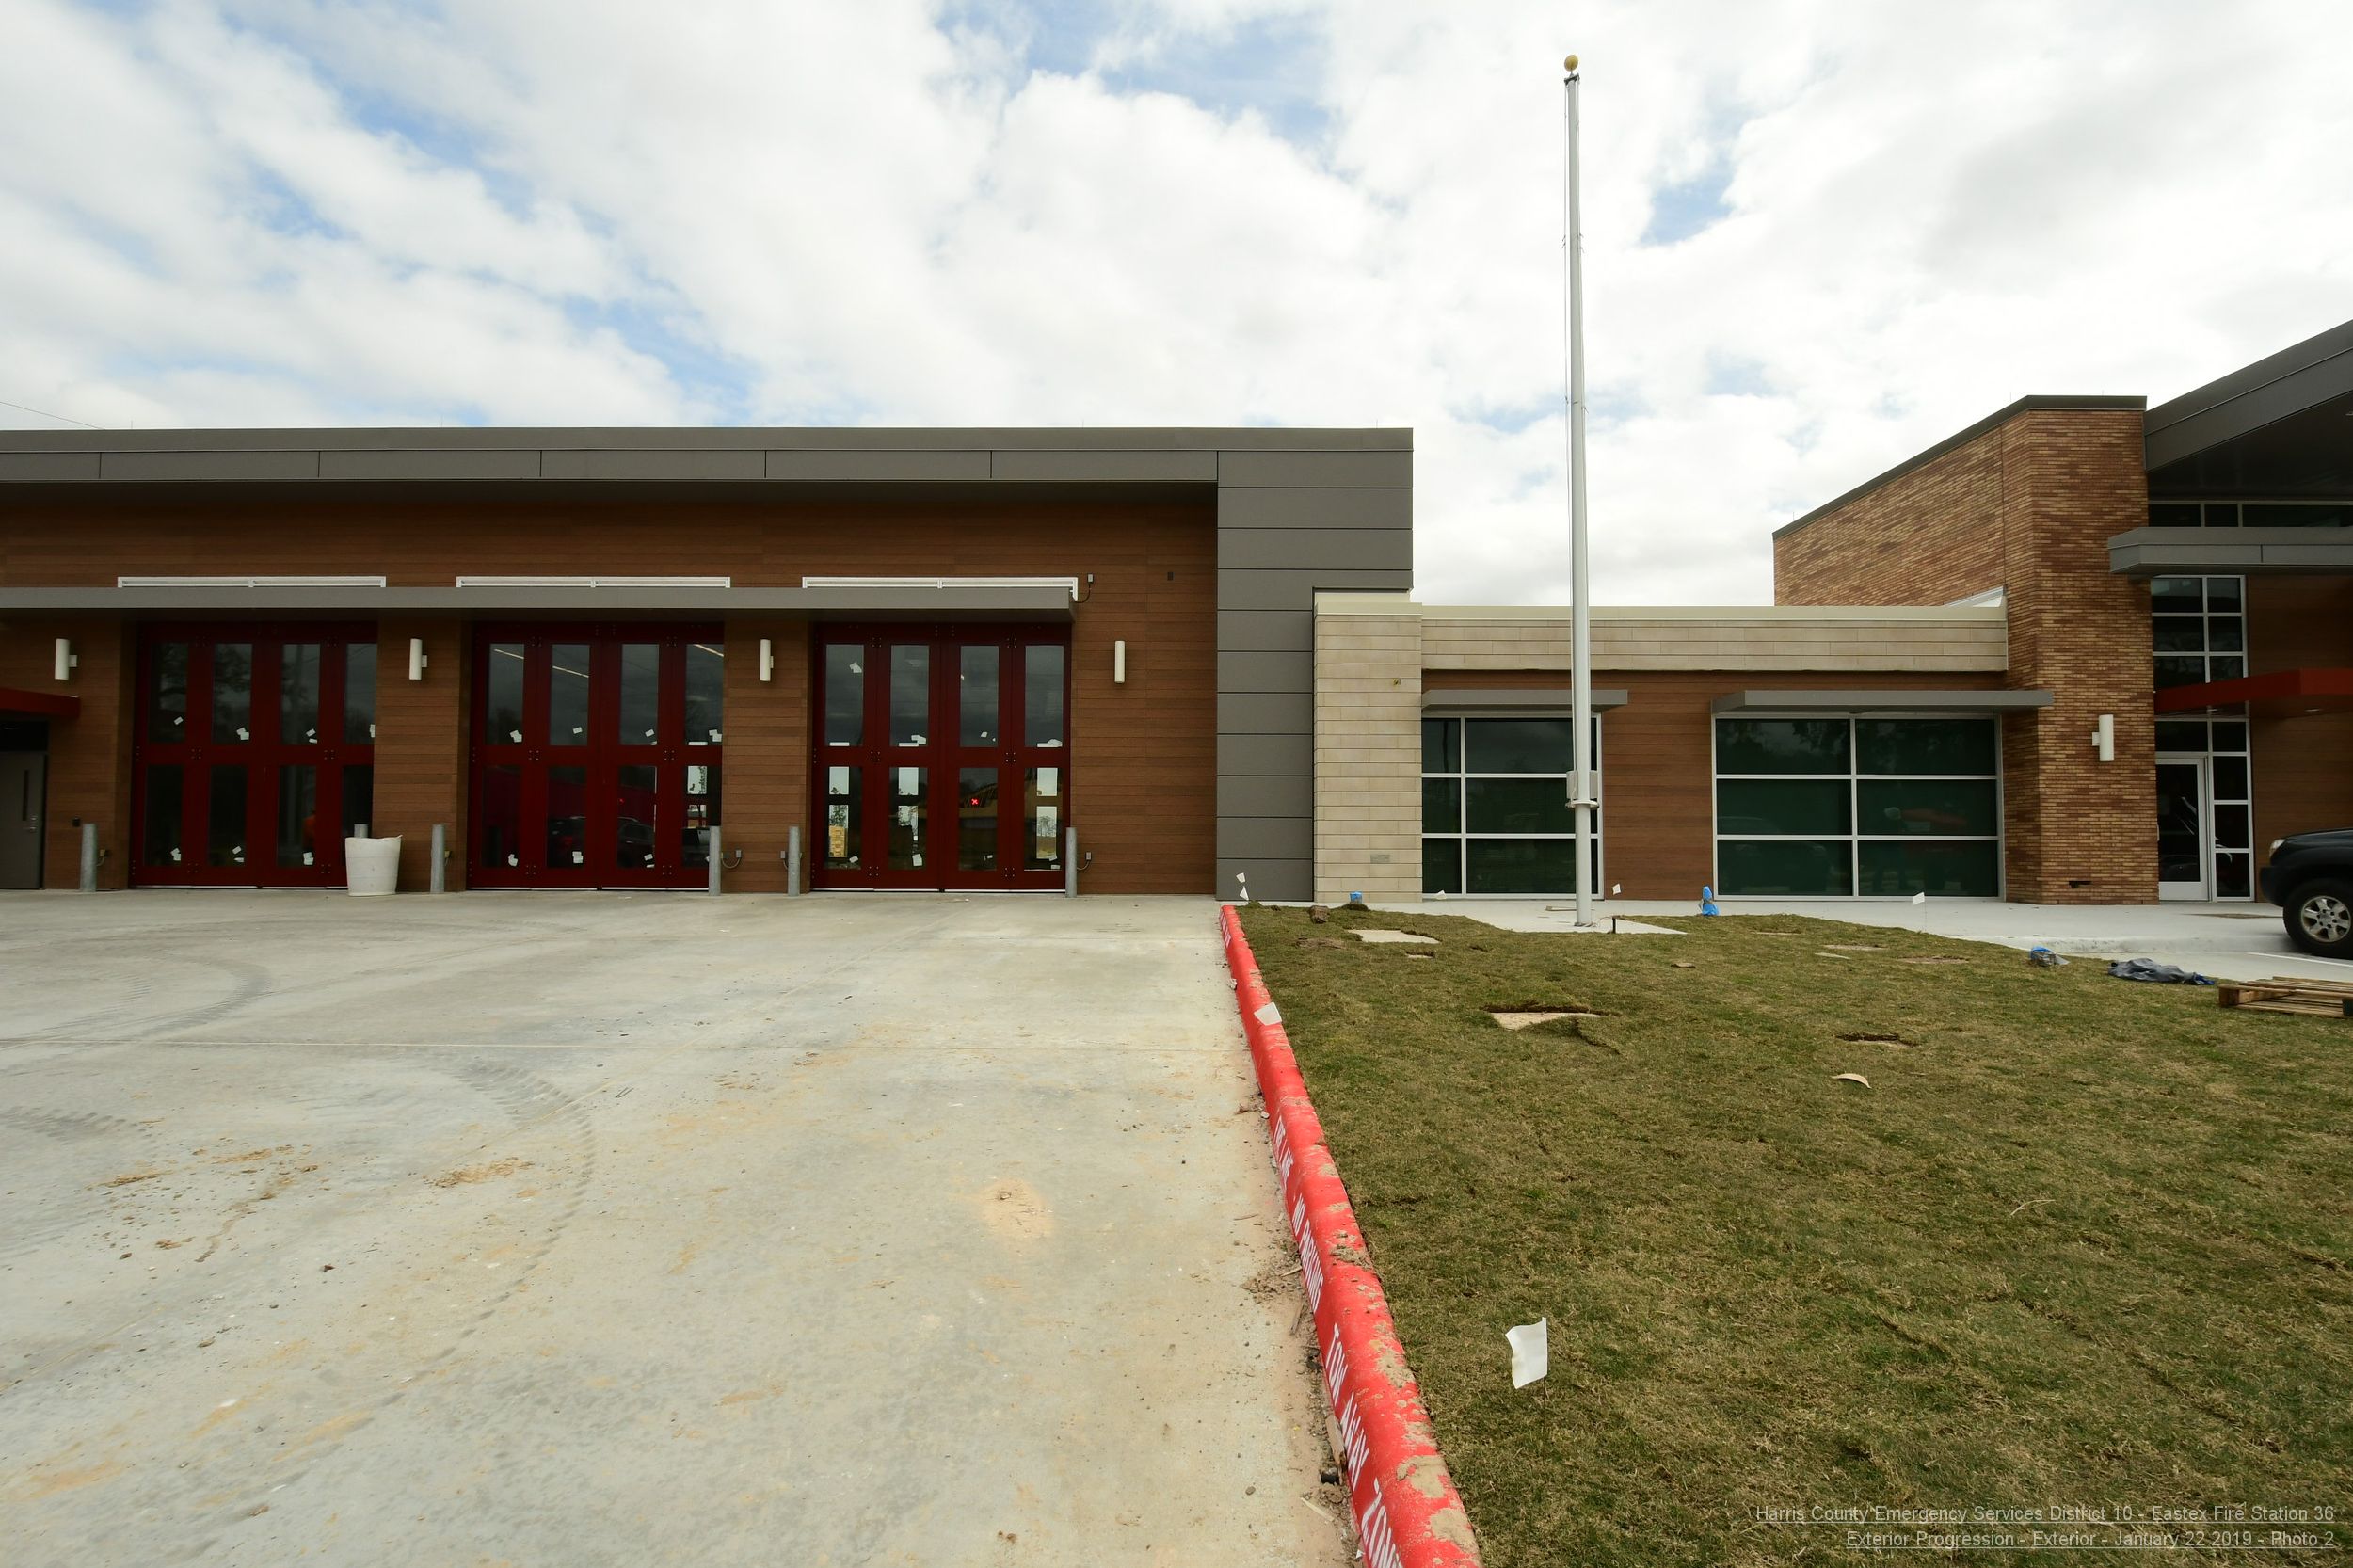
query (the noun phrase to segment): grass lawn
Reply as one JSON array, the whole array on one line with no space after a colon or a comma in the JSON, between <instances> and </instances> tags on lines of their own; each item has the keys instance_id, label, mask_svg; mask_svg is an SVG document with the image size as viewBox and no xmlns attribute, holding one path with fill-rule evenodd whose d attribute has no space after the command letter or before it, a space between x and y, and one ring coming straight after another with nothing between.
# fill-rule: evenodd
<instances>
[{"instance_id":1,"label":"grass lawn","mask_svg":"<svg viewBox=\"0 0 2353 1568\"><path fill-rule=\"evenodd\" d=\"M2329 1506L2353 1516L2353 1021L2221 1012L2211 990L2116 982L2096 960L2038 970L2014 951L1824 920L1777 917L1689 918L1685 936L1521 935L1435 914L1362 916L1253 907L1243 923L1284 1016L1490 1568L1861 1560L1835 1530L1763 1525L1758 1509ZM1551 1376L1527 1391L1510 1389L1505 1328L1550 1318ZM1486 1011L1527 1004L1587 1007L1605 1016L1507 1032ZM1357 923L1441 937L1429 952L1328 939ZM2080 1562L2083 1554L1968 1552L1969 1560Z\"/></svg>"}]
</instances>

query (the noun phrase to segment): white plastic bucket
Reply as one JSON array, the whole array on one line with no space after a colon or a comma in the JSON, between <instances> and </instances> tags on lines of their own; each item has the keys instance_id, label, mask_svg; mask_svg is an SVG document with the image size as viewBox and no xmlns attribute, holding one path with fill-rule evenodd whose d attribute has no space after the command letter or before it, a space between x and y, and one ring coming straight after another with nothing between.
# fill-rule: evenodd
<instances>
[{"instance_id":1,"label":"white plastic bucket","mask_svg":"<svg viewBox=\"0 0 2353 1568\"><path fill-rule=\"evenodd\" d=\"M354 896L391 895L396 890L401 837L397 835L386 838L348 838L344 840L348 892Z\"/></svg>"}]
</instances>

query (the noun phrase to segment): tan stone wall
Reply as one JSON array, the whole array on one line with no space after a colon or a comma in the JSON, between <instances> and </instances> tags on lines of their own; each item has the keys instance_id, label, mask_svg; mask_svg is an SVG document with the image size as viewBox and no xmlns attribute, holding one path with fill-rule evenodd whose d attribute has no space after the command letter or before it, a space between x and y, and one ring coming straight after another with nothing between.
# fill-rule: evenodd
<instances>
[{"instance_id":1,"label":"tan stone wall","mask_svg":"<svg viewBox=\"0 0 2353 1568\"><path fill-rule=\"evenodd\" d=\"M2001 670L2007 664L2006 626L2000 610L1959 609L1935 617L1800 614L1728 609L1669 615L1596 610L1592 624L1594 668L1611 670L1842 671L1944 673ZM1550 614L1517 620L1499 616L1469 616L1434 612L1423 621L1423 667L1432 670L1570 669L1572 623L1564 616Z\"/></svg>"},{"instance_id":2,"label":"tan stone wall","mask_svg":"<svg viewBox=\"0 0 2353 1568\"><path fill-rule=\"evenodd\" d=\"M2027 408L1983 435L1775 539L1776 600L1783 604L1938 604L1999 586L2007 593L2009 685L2053 690L2054 706L2004 721L2007 882L2011 899L2043 904L2153 903L2156 895L2152 656L2147 586L2108 571L2106 539L2147 521L2141 413L2130 408ZM2089 735L2100 714L2114 715L2116 760L2097 762Z\"/></svg>"},{"instance_id":3,"label":"tan stone wall","mask_svg":"<svg viewBox=\"0 0 2353 1568\"><path fill-rule=\"evenodd\" d=\"M1395 615L1318 615L1315 632L1314 786L1314 885L1318 900L1333 904L1358 890L1373 901L1410 902L1420 898L1420 713L1423 625L1417 605Z\"/></svg>"}]
</instances>

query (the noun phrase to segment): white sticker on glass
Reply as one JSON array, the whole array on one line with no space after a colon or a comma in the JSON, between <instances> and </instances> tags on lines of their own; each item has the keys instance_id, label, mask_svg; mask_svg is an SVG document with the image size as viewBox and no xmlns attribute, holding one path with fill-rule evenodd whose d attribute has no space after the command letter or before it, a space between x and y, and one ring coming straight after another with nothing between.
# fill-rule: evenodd
<instances>
[{"instance_id":1,"label":"white sticker on glass","mask_svg":"<svg viewBox=\"0 0 2353 1568\"><path fill-rule=\"evenodd\" d=\"M520 743L522 740L522 732L519 729L510 729L510 740L515 743Z\"/></svg>"},{"instance_id":2,"label":"white sticker on glass","mask_svg":"<svg viewBox=\"0 0 2353 1568\"><path fill-rule=\"evenodd\" d=\"M710 741L713 744L721 744L723 738L721 729L712 728L708 731Z\"/></svg>"},{"instance_id":3,"label":"white sticker on glass","mask_svg":"<svg viewBox=\"0 0 2353 1568\"><path fill-rule=\"evenodd\" d=\"M506 857L506 864L511 868L519 866L519 857L514 854L510 853Z\"/></svg>"},{"instance_id":4,"label":"white sticker on glass","mask_svg":"<svg viewBox=\"0 0 2353 1568\"><path fill-rule=\"evenodd\" d=\"M169 859L176 864L182 860L182 851L176 847L169 851Z\"/></svg>"},{"instance_id":5,"label":"white sticker on glass","mask_svg":"<svg viewBox=\"0 0 2353 1568\"><path fill-rule=\"evenodd\" d=\"M315 728L308 728L305 733L306 740L313 740L317 737Z\"/></svg>"},{"instance_id":6,"label":"white sticker on glass","mask_svg":"<svg viewBox=\"0 0 2353 1568\"><path fill-rule=\"evenodd\" d=\"M652 728L648 728L644 731L645 738L649 741L653 740L656 735L656 730Z\"/></svg>"},{"instance_id":7,"label":"white sticker on glass","mask_svg":"<svg viewBox=\"0 0 2353 1568\"><path fill-rule=\"evenodd\" d=\"M373 721L368 726L368 731L370 739L373 740L376 737L376 727Z\"/></svg>"},{"instance_id":8,"label":"white sticker on glass","mask_svg":"<svg viewBox=\"0 0 2353 1568\"><path fill-rule=\"evenodd\" d=\"M314 864L313 853L305 851L302 855L301 859L304 866L311 866Z\"/></svg>"},{"instance_id":9,"label":"white sticker on glass","mask_svg":"<svg viewBox=\"0 0 2353 1568\"><path fill-rule=\"evenodd\" d=\"M571 732L575 736L581 735L584 732L583 727L573 727Z\"/></svg>"},{"instance_id":10,"label":"white sticker on glass","mask_svg":"<svg viewBox=\"0 0 2353 1568\"><path fill-rule=\"evenodd\" d=\"M249 739L249 730L244 727L238 727L235 731L238 741L244 741Z\"/></svg>"},{"instance_id":11,"label":"white sticker on glass","mask_svg":"<svg viewBox=\"0 0 2353 1568\"><path fill-rule=\"evenodd\" d=\"M584 852L576 850L571 853L572 864L579 865L584 863Z\"/></svg>"}]
</instances>

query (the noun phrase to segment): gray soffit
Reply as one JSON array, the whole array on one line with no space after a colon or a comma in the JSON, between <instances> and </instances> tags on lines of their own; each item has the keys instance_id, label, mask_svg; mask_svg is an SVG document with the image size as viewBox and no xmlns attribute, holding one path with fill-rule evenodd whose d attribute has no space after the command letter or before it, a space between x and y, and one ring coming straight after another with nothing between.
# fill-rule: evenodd
<instances>
[{"instance_id":1,"label":"gray soffit","mask_svg":"<svg viewBox=\"0 0 2353 1568\"><path fill-rule=\"evenodd\" d=\"M1564 687L1504 689L1478 688L1423 690L1420 704L1425 711L1439 710L1470 713L1564 710L1573 708L1573 691ZM1596 710L1612 709L1627 705L1628 690L1594 688L1590 694L1592 706Z\"/></svg>"},{"instance_id":2,"label":"gray soffit","mask_svg":"<svg viewBox=\"0 0 2353 1568\"><path fill-rule=\"evenodd\" d=\"M2125 396L2034 394L2022 398L1775 530L1775 538L1788 535L1906 474L1928 464L2023 414L2038 410L2065 409L2145 410L2146 397Z\"/></svg>"},{"instance_id":3,"label":"gray soffit","mask_svg":"<svg viewBox=\"0 0 2353 1568\"><path fill-rule=\"evenodd\" d=\"M705 427L697 428L487 428L0 432L0 482L52 484L529 483L776 485L979 484L1241 485L1312 488L1334 484L1409 487L1412 436L1409 429L1138 428L910 429Z\"/></svg>"},{"instance_id":4,"label":"gray soffit","mask_svg":"<svg viewBox=\"0 0 2353 1568\"><path fill-rule=\"evenodd\" d=\"M2150 527L2128 531L2108 539L2111 572L2139 579L2166 574L2338 574L2353 572L2353 530L2340 527L2211 529Z\"/></svg>"},{"instance_id":5,"label":"gray soffit","mask_svg":"<svg viewBox=\"0 0 2353 1568\"><path fill-rule=\"evenodd\" d=\"M1962 713L1995 713L2035 710L2052 705L2055 694L2048 690L1855 689L1744 690L1717 697L1711 705L1714 713L1775 711L1874 713L1945 712Z\"/></svg>"},{"instance_id":6,"label":"gray soffit","mask_svg":"<svg viewBox=\"0 0 2353 1568\"><path fill-rule=\"evenodd\" d=\"M2145 459L2153 493L2218 488L2262 494L2319 493L2353 488L2353 321L2348 321L2150 409L2144 424Z\"/></svg>"},{"instance_id":7,"label":"gray soffit","mask_svg":"<svg viewBox=\"0 0 2353 1568\"><path fill-rule=\"evenodd\" d=\"M261 587L0 587L0 613L306 613L432 615L466 613L774 615L817 618L1014 618L1064 622L1073 618L1069 593L1061 587L862 587L858 588L578 587L394 587L264 586Z\"/></svg>"}]
</instances>

